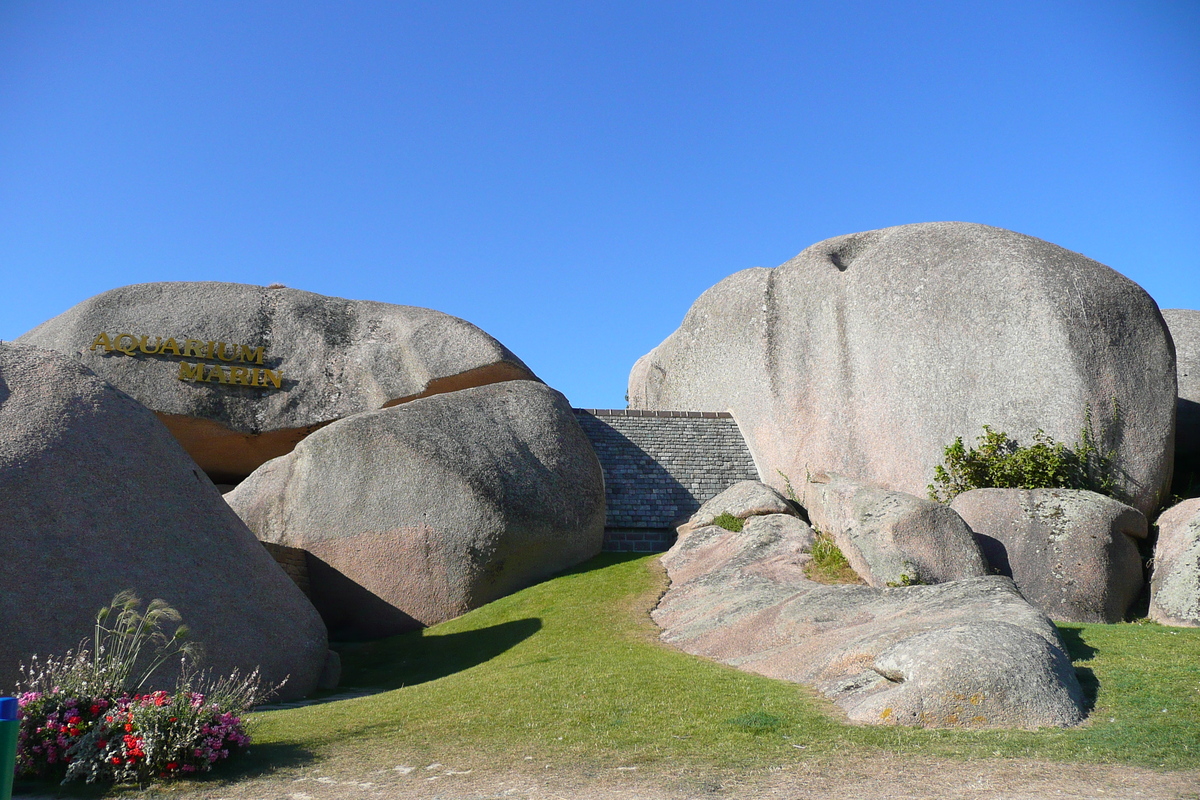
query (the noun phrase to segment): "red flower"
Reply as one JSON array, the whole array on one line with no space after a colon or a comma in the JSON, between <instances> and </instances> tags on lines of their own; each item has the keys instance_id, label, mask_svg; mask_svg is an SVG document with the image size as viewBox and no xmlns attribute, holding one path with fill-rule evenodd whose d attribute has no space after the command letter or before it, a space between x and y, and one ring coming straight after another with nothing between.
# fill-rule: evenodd
<instances>
[{"instance_id":1,"label":"red flower","mask_svg":"<svg viewBox=\"0 0 1200 800\"><path fill-rule=\"evenodd\" d=\"M116 765L118 765L122 763L122 759L119 757L115 756L111 758L111 762Z\"/></svg>"}]
</instances>

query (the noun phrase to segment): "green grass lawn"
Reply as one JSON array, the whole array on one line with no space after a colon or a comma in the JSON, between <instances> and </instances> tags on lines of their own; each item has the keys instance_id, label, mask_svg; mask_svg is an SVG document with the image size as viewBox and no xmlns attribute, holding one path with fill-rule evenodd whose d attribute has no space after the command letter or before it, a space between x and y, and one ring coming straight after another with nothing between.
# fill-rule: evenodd
<instances>
[{"instance_id":1,"label":"green grass lawn","mask_svg":"<svg viewBox=\"0 0 1200 800\"><path fill-rule=\"evenodd\" d=\"M633 764L647 771L687 768L701 771L748 770L812 759L856 758L887 752L958 758L1017 757L1124 763L1178 769L1200 768L1200 630L1135 624L1059 626L1094 705L1088 723L1072 730L1014 731L966 731L844 725L835 706L806 687L751 675L661 646L648 615L666 585L656 558L603 555L577 569L433 628L376 642L341 647L344 667L343 688L371 688L369 696L255 715L255 761L303 752L328 759L398 752L444 758L452 754L498 765L530 756L602 768Z\"/></svg>"}]
</instances>

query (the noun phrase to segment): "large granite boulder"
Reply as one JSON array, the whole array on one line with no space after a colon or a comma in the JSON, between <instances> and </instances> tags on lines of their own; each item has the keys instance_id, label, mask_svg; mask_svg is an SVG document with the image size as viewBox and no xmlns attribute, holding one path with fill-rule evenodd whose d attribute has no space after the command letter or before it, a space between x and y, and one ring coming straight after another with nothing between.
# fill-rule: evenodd
<instances>
[{"instance_id":1,"label":"large granite boulder","mask_svg":"<svg viewBox=\"0 0 1200 800\"><path fill-rule=\"evenodd\" d=\"M1148 527L1144 514L1114 499L1088 491L1057 489L977 489L957 495L951 505L973 530L990 565L1001 574L1012 577L1024 597L1055 620L1111 623L1121 621L1144 586L1143 567L1135 540L1147 538Z\"/></svg>"},{"instance_id":2,"label":"large granite boulder","mask_svg":"<svg viewBox=\"0 0 1200 800\"><path fill-rule=\"evenodd\" d=\"M1104 265L1050 243L985 225L946 222L909 225L833 238L814 245L775 269L744 269L709 289L695 302L678 330L635 364L628 383L631 408L732 411L765 477L783 472L796 482L808 472L836 472L891 489L924 496L945 449L958 435L973 443L986 423L1027 445L1038 428L1068 445L1078 440L1090 407L1102 448L1115 448L1121 487L1143 513L1152 512L1170 485L1175 405L1175 361L1168 333L1155 302L1138 286ZM1121 412L1112 422L1114 401Z\"/></svg>"},{"instance_id":3,"label":"large granite boulder","mask_svg":"<svg viewBox=\"0 0 1200 800\"><path fill-rule=\"evenodd\" d=\"M94 614L122 590L131 589L145 601L159 597L180 611L193 636L206 650L206 664L219 672L260 668L266 680L277 683L290 675L282 697L302 697L315 687L327 657L326 630L315 608L268 554L152 412L66 356L33 348L0 345L0 548L5 556L0 561L0 689L13 689L19 663L35 655L60 655L93 633ZM161 671L158 683L166 688L174 684L173 662Z\"/></svg>"},{"instance_id":4,"label":"large granite boulder","mask_svg":"<svg viewBox=\"0 0 1200 800\"><path fill-rule=\"evenodd\" d=\"M1185 475L1177 475L1184 483L1180 490L1200 488L1200 310L1164 309L1162 313L1175 345L1177 373L1176 472L1184 471Z\"/></svg>"},{"instance_id":5,"label":"large granite boulder","mask_svg":"<svg viewBox=\"0 0 1200 800\"><path fill-rule=\"evenodd\" d=\"M1157 519L1158 535L1154 554L1149 617L1163 624L1190 627L1200 627L1200 497L1181 502L1166 511Z\"/></svg>"},{"instance_id":6,"label":"large granite boulder","mask_svg":"<svg viewBox=\"0 0 1200 800\"><path fill-rule=\"evenodd\" d=\"M294 289L211 282L171 282L125 286L94 296L21 336L17 341L70 354L105 379L155 411L198 464L218 483L235 483L269 459L285 454L314 429L334 420L429 395L506 380L534 378L528 368L502 344L468 322L430 309L328 297Z\"/></svg>"},{"instance_id":7,"label":"large granite boulder","mask_svg":"<svg viewBox=\"0 0 1200 800\"><path fill-rule=\"evenodd\" d=\"M309 571L315 602L332 629L341 636L379 636L451 618L589 558L601 550L605 513L603 478L599 463L564 396L537 381L510 381L418 399L392 408L362 413L331 424L310 435L289 455L267 462L225 498L261 540L305 549L319 569Z\"/></svg>"},{"instance_id":8,"label":"large granite boulder","mask_svg":"<svg viewBox=\"0 0 1200 800\"><path fill-rule=\"evenodd\" d=\"M950 508L910 494L883 489L835 474L806 475L801 501L813 525L834 540L854 571L870 585L878 588L917 583L938 583L986 575L989 571L972 531L958 514Z\"/></svg>"},{"instance_id":9,"label":"large granite boulder","mask_svg":"<svg viewBox=\"0 0 1200 800\"><path fill-rule=\"evenodd\" d=\"M681 649L766 676L813 685L840 706L854 722L942 727L1012 727L1069 726L1084 717L1082 691L1053 624L1021 598L1011 580L996 575L934 585L884 589L848 585L828 586L805 580L803 573L808 538L794 529L761 525L733 533L713 525L690 532L662 559L672 583L652 616L662 629L661 638Z\"/></svg>"}]
</instances>

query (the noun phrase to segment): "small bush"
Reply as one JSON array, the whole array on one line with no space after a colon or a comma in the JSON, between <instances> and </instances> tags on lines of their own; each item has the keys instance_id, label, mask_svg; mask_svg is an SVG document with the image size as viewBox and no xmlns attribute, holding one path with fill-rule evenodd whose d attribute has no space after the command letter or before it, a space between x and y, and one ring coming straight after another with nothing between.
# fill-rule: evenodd
<instances>
[{"instance_id":1,"label":"small bush","mask_svg":"<svg viewBox=\"0 0 1200 800\"><path fill-rule=\"evenodd\" d=\"M811 549L812 560L805 565L806 576L811 580L826 584L851 584L863 582L851 566L831 536L818 531Z\"/></svg>"},{"instance_id":2,"label":"small bush","mask_svg":"<svg viewBox=\"0 0 1200 800\"><path fill-rule=\"evenodd\" d=\"M1091 410L1087 409L1080 439L1071 449L1039 430L1034 433L1032 444L1021 446L1004 432L994 430L988 425L983 426L984 433L977 438L978 447L966 448L960 436L944 450L944 463L935 467L935 482L928 486L930 500L948 503L958 494L978 488L1019 488L1024 489L1057 488L1090 490L1120 499L1114 475L1115 451L1101 452L1093 428ZM1120 421L1114 405L1114 424Z\"/></svg>"},{"instance_id":3,"label":"small bush","mask_svg":"<svg viewBox=\"0 0 1200 800\"><path fill-rule=\"evenodd\" d=\"M170 637L160 630L165 622L180 622L180 614L160 600L153 601L143 615L140 600L130 592L123 592L97 614L92 650L84 644L60 658L51 657L20 666L22 678L18 686L21 720L18 734L17 775L28 778L140 783L210 770L214 764L250 743L240 716L276 689L263 687L256 672L244 677L236 672L219 680L195 671L194 660L199 649L187 640L187 628L179 625ZM160 667L174 655L181 658L181 674L174 693L140 691Z\"/></svg>"},{"instance_id":4,"label":"small bush","mask_svg":"<svg viewBox=\"0 0 1200 800\"><path fill-rule=\"evenodd\" d=\"M722 513L713 520L712 524L733 532L741 532L744 526L744 520L727 513Z\"/></svg>"}]
</instances>

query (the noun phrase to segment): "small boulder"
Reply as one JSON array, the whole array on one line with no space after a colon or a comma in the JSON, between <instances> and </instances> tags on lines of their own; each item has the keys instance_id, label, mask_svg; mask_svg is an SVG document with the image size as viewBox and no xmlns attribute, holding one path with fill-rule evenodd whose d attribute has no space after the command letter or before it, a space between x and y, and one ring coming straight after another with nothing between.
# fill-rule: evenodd
<instances>
[{"instance_id":1,"label":"small boulder","mask_svg":"<svg viewBox=\"0 0 1200 800\"><path fill-rule=\"evenodd\" d=\"M197 463L218 483L235 483L268 460L284 454L314 430L337 419L439 393L511 379L535 379L531 371L503 345L469 322L430 309L324 296L300 290L214 282L166 282L125 286L91 297L19 337L18 342L67 353L157 413Z\"/></svg>"},{"instance_id":2,"label":"small boulder","mask_svg":"<svg viewBox=\"0 0 1200 800\"><path fill-rule=\"evenodd\" d=\"M275 684L288 677L281 698L303 697L315 688L327 658L326 629L314 607L225 503L217 490L152 412L63 354L0 344L0 509L0 583L0 688L11 689L18 677L17 665L33 656L61 655L92 635L95 613L127 588L147 602L159 597L178 610L205 652L204 664L219 673L260 669L264 680ZM156 687L172 688L178 666L172 661L155 678Z\"/></svg>"},{"instance_id":3,"label":"small boulder","mask_svg":"<svg viewBox=\"0 0 1200 800\"><path fill-rule=\"evenodd\" d=\"M1181 502L1166 511L1157 519L1158 537L1154 553L1154 564L1151 581L1150 618L1165 625L1189 627L1200 627L1200 497Z\"/></svg>"},{"instance_id":4,"label":"small boulder","mask_svg":"<svg viewBox=\"0 0 1200 800\"><path fill-rule=\"evenodd\" d=\"M937 585L882 589L850 585L825 586L804 579L807 536L802 528L755 523L737 534L715 526L701 528L680 539L662 559L672 584L651 616L662 629L661 638L687 652L711 658L756 674L812 685L845 710L852 722L970 728L1068 726L1083 720L1083 693L1053 623L1023 600L1009 578L986 576Z\"/></svg>"},{"instance_id":5,"label":"small boulder","mask_svg":"<svg viewBox=\"0 0 1200 800\"><path fill-rule=\"evenodd\" d=\"M379 637L449 619L586 560L601 551L605 513L601 466L564 396L537 381L508 381L419 399L395 407L358 414L322 428L301 442L291 454L268 462L224 497L260 539L307 550L314 601L332 630L343 637Z\"/></svg>"},{"instance_id":6,"label":"small boulder","mask_svg":"<svg viewBox=\"0 0 1200 800\"><path fill-rule=\"evenodd\" d=\"M968 525L950 508L906 493L887 490L835 474L809 475L804 484L802 503L815 529L832 537L855 572L870 585L878 588L919 583L939 583L989 574L984 559Z\"/></svg>"},{"instance_id":7,"label":"small boulder","mask_svg":"<svg viewBox=\"0 0 1200 800\"><path fill-rule=\"evenodd\" d=\"M689 529L711 525L716 518L725 513L742 520L755 515L776 514L797 514L784 497L771 487L757 481L747 480L737 483L706 501L688 521L687 525Z\"/></svg>"},{"instance_id":8,"label":"small boulder","mask_svg":"<svg viewBox=\"0 0 1200 800\"><path fill-rule=\"evenodd\" d=\"M1121 621L1144 585L1142 564L1134 539L1147 537L1147 520L1141 512L1114 499L1088 491L1059 489L977 489L958 495L951 504L973 530L990 565L1001 574L1011 576L1024 597L1055 620L1111 623Z\"/></svg>"}]
</instances>

